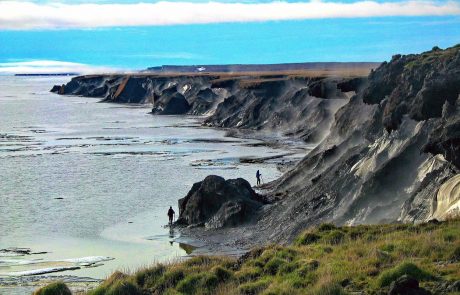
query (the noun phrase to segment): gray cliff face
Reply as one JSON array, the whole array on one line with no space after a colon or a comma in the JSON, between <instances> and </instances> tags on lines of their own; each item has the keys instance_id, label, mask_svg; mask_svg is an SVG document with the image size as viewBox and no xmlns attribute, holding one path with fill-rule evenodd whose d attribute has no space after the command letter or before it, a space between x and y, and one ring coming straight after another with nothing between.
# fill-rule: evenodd
<instances>
[{"instance_id":1,"label":"gray cliff face","mask_svg":"<svg viewBox=\"0 0 460 295\"><path fill-rule=\"evenodd\" d=\"M371 74L366 88L361 91L336 113L329 135L293 169L271 185L273 192L271 198L278 200L277 204L265 213L258 224L264 230L269 231L273 238L280 241L292 240L304 227L326 221L332 221L339 224L375 223L400 221L407 222L425 221L443 215L441 205L454 210L459 203L458 186L458 165L460 102L459 89L450 82L457 79L460 68L460 46L441 51L437 50L418 55L394 57L390 63L384 64ZM438 76L436 84L431 84L434 68L444 75L442 79ZM428 108L420 105L421 102L434 108L429 112L419 112ZM450 185L441 191L440 187L449 181ZM436 90L431 90L430 85L435 85ZM415 69L419 62L423 67ZM429 95L425 93L437 93L440 95ZM404 105L403 111L399 106Z\"/></svg>"},{"instance_id":2,"label":"gray cliff face","mask_svg":"<svg viewBox=\"0 0 460 295\"><path fill-rule=\"evenodd\" d=\"M272 78L274 79L240 81L230 91L231 95L218 105L215 111L205 122L208 126L229 127L280 132L284 135L293 136L308 142L319 142L325 137L333 121L334 114L339 108L347 103L350 94L354 92L357 86L343 93L338 87L338 83L342 83L351 79L316 78L302 79L297 78L283 79ZM319 86L323 91L316 90Z\"/></svg>"}]
</instances>

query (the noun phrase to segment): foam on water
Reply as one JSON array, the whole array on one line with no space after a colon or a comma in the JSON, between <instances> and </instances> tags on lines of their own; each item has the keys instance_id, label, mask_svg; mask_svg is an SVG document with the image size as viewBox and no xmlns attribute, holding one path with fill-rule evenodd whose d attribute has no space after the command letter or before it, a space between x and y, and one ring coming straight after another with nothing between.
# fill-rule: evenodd
<instances>
[{"instance_id":1,"label":"foam on water","mask_svg":"<svg viewBox=\"0 0 460 295\"><path fill-rule=\"evenodd\" d=\"M70 266L66 267L54 267L37 269L22 271L13 272L2 274L0 275L13 276L27 276L36 275L47 274L51 273L60 272L68 270L75 270L80 268L81 267L73 266Z\"/></svg>"}]
</instances>

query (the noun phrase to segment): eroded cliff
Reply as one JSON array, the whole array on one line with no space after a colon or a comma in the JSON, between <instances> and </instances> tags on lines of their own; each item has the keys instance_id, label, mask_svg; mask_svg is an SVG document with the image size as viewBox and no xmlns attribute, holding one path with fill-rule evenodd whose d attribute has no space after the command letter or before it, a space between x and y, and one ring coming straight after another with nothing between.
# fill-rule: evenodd
<instances>
[{"instance_id":1,"label":"eroded cliff","mask_svg":"<svg viewBox=\"0 0 460 295\"><path fill-rule=\"evenodd\" d=\"M366 79L362 77L355 77L354 73L343 72L343 77L329 77L321 73L296 73L277 74L269 73L223 74L156 75L152 74L82 76L74 78L65 85L53 87L52 91L61 94L101 97L103 102L153 104L152 113L162 115L207 115L205 122L207 126L259 130L297 137L309 142L320 142L327 134L333 121L335 112L346 103L351 96L365 83Z\"/></svg>"},{"instance_id":2,"label":"eroded cliff","mask_svg":"<svg viewBox=\"0 0 460 295\"><path fill-rule=\"evenodd\" d=\"M444 50L435 48L431 51L416 55L396 56L373 71L365 78L349 75L345 77L316 76L295 74L221 75L217 74L157 76L151 74L134 76L118 75L76 77L67 85L55 87L54 91L63 94L96 96L110 102L152 103L155 114L182 114L207 115L204 122L209 126L269 131L297 137L306 141L318 143L315 149L282 177L266 186L267 199L273 203L261 207L255 222L232 232L230 243L250 245L268 242L289 242L308 226L327 221L343 224L394 222L418 222L436 218L445 218L453 212L457 212L459 199L458 178L460 163L460 45ZM180 108L168 107L171 101Z\"/></svg>"},{"instance_id":3,"label":"eroded cliff","mask_svg":"<svg viewBox=\"0 0 460 295\"><path fill-rule=\"evenodd\" d=\"M340 224L374 223L399 221L410 222L425 221L434 218L444 218L458 208L459 191L457 187L459 168L460 129L458 124L460 116L460 74L460 45L445 50L435 49L419 55L394 56L390 62L383 64L369 75L367 86L337 112L328 136L292 170L272 184L272 198L281 200L262 216L258 226L278 241L290 240L305 227L325 221L331 221Z\"/></svg>"}]
</instances>

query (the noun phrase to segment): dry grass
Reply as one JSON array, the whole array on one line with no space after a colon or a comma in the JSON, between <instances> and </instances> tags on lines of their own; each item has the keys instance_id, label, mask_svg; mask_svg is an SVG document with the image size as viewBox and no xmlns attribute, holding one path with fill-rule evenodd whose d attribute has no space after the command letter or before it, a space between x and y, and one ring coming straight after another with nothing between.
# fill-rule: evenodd
<instances>
[{"instance_id":1,"label":"dry grass","mask_svg":"<svg viewBox=\"0 0 460 295\"><path fill-rule=\"evenodd\" d=\"M374 67L367 65L357 66L349 67L345 66L339 67L333 67L321 69L310 69L286 71L263 71L241 72L180 72L182 73L174 72L164 72L160 73L144 72L139 73L135 72L131 73L100 73L103 75L115 78L115 77L126 76L128 75L134 78L139 77L164 78L185 77L211 77L215 81L224 81L228 79L236 79L259 78L278 76L284 76L288 78L300 78L323 77L362 77L367 76ZM80 76L84 78L93 78L101 76L98 74Z\"/></svg>"}]
</instances>

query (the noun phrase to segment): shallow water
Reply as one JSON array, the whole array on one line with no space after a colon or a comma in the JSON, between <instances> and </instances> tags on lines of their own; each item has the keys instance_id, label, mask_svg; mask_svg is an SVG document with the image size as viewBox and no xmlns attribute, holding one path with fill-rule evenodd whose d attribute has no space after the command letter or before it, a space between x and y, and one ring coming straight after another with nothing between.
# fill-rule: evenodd
<instances>
[{"instance_id":1,"label":"shallow water","mask_svg":"<svg viewBox=\"0 0 460 295\"><path fill-rule=\"evenodd\" d=\"M0 77L0 249L15 247L31 248L31 252L47 252L19 256L13 252L0 252L0 277L24 275L34 271L52 268L80 267L80 269L63 271L56 274L103 278L117 269L135 269L155 262L173 259L186 255L186 251L173 241L179 235L164 228L168 206L172 204L177 213L177 200L185 195L194 183L212 173L228 178L244 177L254 185L255 171L261 169L265 182L281 176L274 163L243 164L238 161L242 157L262 157L285 153L283 150L248 144L256 141L224 137L224 131L200 127L197 118L177 116L151 116L147 107L98 103L99 99L56 95L48 92L52 85L67 82L68 77Z\"/></svg>"}]
</instances>

